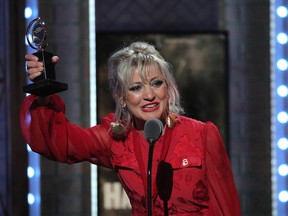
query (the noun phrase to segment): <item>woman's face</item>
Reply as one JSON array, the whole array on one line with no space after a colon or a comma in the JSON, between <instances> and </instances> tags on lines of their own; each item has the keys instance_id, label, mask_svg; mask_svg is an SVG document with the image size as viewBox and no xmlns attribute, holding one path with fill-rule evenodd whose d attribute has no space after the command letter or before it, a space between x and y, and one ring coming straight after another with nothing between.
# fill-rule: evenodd
<instances>
[{"instance_id":1,"label":"woman's face","mask_svg":"<svg viewBox=\"0 0 288 216\"><path fill-rule=\"evenodd\" d=\"M155 69L151 69L147 75L146 80L142 80L139 75L137 69L136 69L133 76L132 83L128 87L127 93L127 97L125 103L128 109L133 116L134 120L135 128L139 130L143 130L145 122L151 118L156 118L162 120L163 116L165 116L165 113L168 108L168 98L169 100L167 85L164 79L159 71Z\"/></svg>"}]
</instances>

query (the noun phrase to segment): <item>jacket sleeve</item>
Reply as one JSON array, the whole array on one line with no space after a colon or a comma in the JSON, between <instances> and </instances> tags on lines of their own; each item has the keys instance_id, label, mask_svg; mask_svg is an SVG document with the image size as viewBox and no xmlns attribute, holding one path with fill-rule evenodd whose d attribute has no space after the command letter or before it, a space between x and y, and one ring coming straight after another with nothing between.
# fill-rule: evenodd
<instances>
[{"instance_id":1,"label":"jacket sleeve","mask_svg":"<svg viewBox=\"0 0 288 216\"><path fill-rule=\"evenodd\" d=\"M240 204L238 195L234 181L233 175L229 159L222 141L221 137L217 128L213 123L209 122L207 125L207 132L206 155L207 177L208 180L210 204L209 211L211 211L211 215L228 216L240 216L241 214Z\"/></svg>"},{"instance_id":2,"label":"jacket sleeve","mask_svg":"<svg viewBox=\"0 0 288 216\"><path fill-rule=\"evenodd\" d=\"M26 97L22 104L20 111L20 124L22 133L25 140L28 143L32 150L50 159L65 163L74 163L82 161L89 161L92 163L110 168L111 164L109 158L109 149L110 137L108 133L109 129L108 122L104 120L100 125L85 129L73 124L66 119L65 114L65 106L61 98L57 95L52 95L49 104L44 106L39 105L35 96L31 95Z\"/></svg>"}]
</instances>

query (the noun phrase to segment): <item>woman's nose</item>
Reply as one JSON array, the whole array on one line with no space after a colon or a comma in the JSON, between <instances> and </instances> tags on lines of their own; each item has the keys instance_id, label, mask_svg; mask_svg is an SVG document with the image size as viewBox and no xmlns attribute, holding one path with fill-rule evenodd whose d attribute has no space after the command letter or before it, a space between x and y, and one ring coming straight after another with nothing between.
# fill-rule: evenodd
<instances>
[{"instance_id":1,"label":"woman's nose","mask_svg":"<svg viewBox=\"0 0 288 216\"><path fill-rule=\"evenodd\" d=\"M144 99L147 100L151 101L155 99L155 94L153 88L150 87L152 86L146 86L144 90Z\"/></svg>"}]
</instances>

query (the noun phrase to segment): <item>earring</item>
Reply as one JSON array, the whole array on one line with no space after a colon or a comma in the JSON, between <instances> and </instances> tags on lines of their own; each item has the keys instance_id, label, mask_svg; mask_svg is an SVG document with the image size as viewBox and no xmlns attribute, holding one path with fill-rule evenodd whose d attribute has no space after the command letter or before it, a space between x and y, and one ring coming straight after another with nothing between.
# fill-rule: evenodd
<instances>
[{"instance_id":1,"label":"earring","mask_svg":"<svg viewBox=\"0 0 288 216\"><path fill-rule=\"evenodd\" d=\"M171 113L169 113L166 119L166 123L169 129L170 127L170 129L174 128L177 117L175 114Z\"/></svg>"},{"instance_id":2,"label":"earring","mask_svg":"<svg viewBox=\"0 0 288 216\"><path fill-rule=\"evenodd\" d=\"M126 105L122 105L121 108L121 118L124 117L124 119L127 115L127 110Z\"/></svg>"}]
</instances>

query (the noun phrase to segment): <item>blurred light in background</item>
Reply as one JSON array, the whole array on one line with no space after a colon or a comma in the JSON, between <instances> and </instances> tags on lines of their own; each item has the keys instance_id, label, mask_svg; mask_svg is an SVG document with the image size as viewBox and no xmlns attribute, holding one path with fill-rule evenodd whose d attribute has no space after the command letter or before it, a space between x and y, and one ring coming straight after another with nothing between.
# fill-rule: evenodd
<instances>
[{"instance_id":1,"label":"blurred light in background","mask_svg":"<svg viewBox=\"0 0 288 216\"><path fill-rule=\"evenodd\" d=\"M90 64L89 67L90 89L90 125L92 126L96 125L97 121L97 93L96 88L97 84L96 77L96 9L96 0L89 0L89 60ZM90 166L90 170L91 178L90 176L91 192L91 216L97 216L98 214L98 195L97 190L98 186L97 167L96 165L92 164Z\"/></svg>"},{"instance_id":2,"label":"blurred light in background","mask_svg":"<svg viewBox=\"0 0 288 216\"><path fill-rule=\"evenodd\" d=\"M283 33L279 33L277 36L277 41L281 44L286 44L287 42L287 34Z\"/></svg>"},{"instance_id":3,"label":"blurred light in background","mask_svg":"<svg viewBox=\"0 0 288 216\"><path fill-rule=\"evenodd\" d=\"M27 145L28 159L27 175L29 182L29 191L27 195L27 201L29 205L29 215L32 216L40 216L41 214L41 207L40 178L40 159L39 155L33 152L32 152L31 148ZM26 26L28 26L30 22L34 19L38 17L38 1L36 0L27 0L26 3L26 7L24 10L24 16L26 20ZM26 53L34 53L35 51L28 44L25 36ZM29 36L31 40L31 35L29 35Z\"/></svg>"},{"instance_id":4,"label":"blurred light in background","mask_svg":"<svg viewBox=\"0 0 288 216\"><path fill-rule=\"evenodd\" d=\"M287 64L288 54L287 50L288 48L287 43L288 39L287 35L288 31L288 22L287 18L288 12L287 8L288 2L282 1L271 0L271 60L272 64L271 71L271 106L272 110L271 114L272 132L272 141L271 148L272 152L271 156L272 172L272 216L288 216L288 164L288 141L286 137L288 136L288 129L287 125L288 119L288 97L287 99L288 91L287 84L288 86L288 62Z\"/></svg>"}]
</instances>

